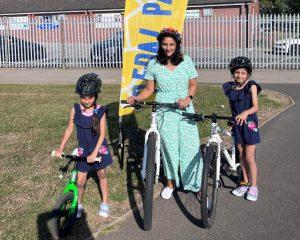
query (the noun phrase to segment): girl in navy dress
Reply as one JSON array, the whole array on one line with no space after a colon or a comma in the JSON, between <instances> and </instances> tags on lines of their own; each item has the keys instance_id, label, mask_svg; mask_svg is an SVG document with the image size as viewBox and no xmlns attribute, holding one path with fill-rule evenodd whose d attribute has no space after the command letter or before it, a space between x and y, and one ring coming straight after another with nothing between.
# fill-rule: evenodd
<instances>
[{"instance_id":1,"label":"girl in navy dress","mask_svg":"<svg viewBox=\"0 0 300 240\"><path fill-rule=\"evenodd\" d=\"M229 98L229 102L232 114L236 121L236 124L233 128L233 132L240 157L243 177L245 181L231 193L237 196L242 196L247 193L246 199L252 201L256 201L258 196L257 181L257 166L255 160L255 154L256 144L260 143L260 139L258 127L258 119L256 114L258 110L258 95L262 88L254 81L249 79L252 72L252 65L250 60L245 57L238 57L231 60L229 68L234 80L234 81L223 83L223 88L225 95Z\"/></svg>"},{"instance_id":2,"label":"girl in navy dress","mask_svg":"<svg viewBox=\"0 0 300 240\"><path fill-rule=\"evenodd\" d=\"M112 160L105 137L106 121L105 111L104 107L97 105L96 101L99 93L101 91L102 83L100 78L97 74L92 73L81 76L77 82L76 89L76 93L78 93L80 97L80 103L76 103L70 112L69 122L59 147L56 151L56 156L60 156L72 132L75 124L76 125L78 144L78 156L87 157L87 161L83 161L77 162L77 169L79 170L77 180L78 194L79 192L78 203L78 208L77 217L80 218L83 210L82 198L86 181L87 175L90 170L96 170L97 173L102 194L102 203L100 204L99 215L103 217L108 217L110 212L108 202L108 184L106 171L106 167L112 164ZM96 157L101 157L100 163L94 161Z\"/></svg>"}]
</instances>

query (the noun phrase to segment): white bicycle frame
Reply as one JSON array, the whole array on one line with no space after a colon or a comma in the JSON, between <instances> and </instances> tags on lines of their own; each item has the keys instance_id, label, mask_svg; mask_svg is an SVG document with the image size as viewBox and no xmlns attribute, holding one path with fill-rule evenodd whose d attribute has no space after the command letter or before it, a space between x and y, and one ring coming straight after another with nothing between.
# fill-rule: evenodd
<instances>
[{"instance_id":1,"label":"white bicycle frame","mask_svg":"<svg viewBox=\"0 0 300 240\"><path fill-rule=\"evenodd\" d=\"M211 122L211 132L210 137L206 145L207 146L211 145L209 144L216 145L217 147L217 160L216 164L217 170L216 177L217 175L217 180L219 183L220 177L221 156L221 150L224 155L226 159L229 166L229 169L233 171L237 171L237 167L241 164L240 163L236 163L236 155L235 142L234 137L231 132L227 131L219 126L218 123ZM219 134L219 132L223 135L232 137L231 138L231 155L229 154L227 149L224 144Z\"/></svg>"},{"instance_id":2,"label":"white bicycle frame","mask_svg":"<svg viewBox=\"0 0 300 240\"><path fill-rule=\"evenodd\" d=\"M145 178L146 166L147 160L148 162L147 155L147 144L148 138L150 133L155 133L155 141L156 139L155 147L156 151L155 152L156 173L155 179L155 183L157 183L159 177L160 169L160 136L159 132L157 128L157 117L156 119L157 114L156 112L152 112L151 115L152 120L151 122L151 126L147 131L145 136L144 149L144 153L143 164L141 172L142 177L143 181Z\"/></svg>"}]
</instances>

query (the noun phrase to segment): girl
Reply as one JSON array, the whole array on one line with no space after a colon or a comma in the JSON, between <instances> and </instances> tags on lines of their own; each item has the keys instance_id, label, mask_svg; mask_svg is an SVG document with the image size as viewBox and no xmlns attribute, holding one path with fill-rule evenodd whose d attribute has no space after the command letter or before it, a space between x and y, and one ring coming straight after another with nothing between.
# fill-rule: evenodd
<instances>
[{"instance_id":1,"label":"girl","mask_svg":"<svg viewBox=\"0 0 300 240\"><path fill-rule=\"evenodd\" d=\"M76 103L70 112L70 116L67 128L61 141L60 146L56 151L56 157L60 156L73 130L75 123L77 132L78 146L77 150L79 156L87 157L87 162L81 161L77 163L77 169L79 170L77 180L77 185L79 194L78 199L78 207L77 218L80 218L83 210L82 199L84 188L86 182L87 174L90 170L96 170L98 177L103 199L100 205L99 215L103 217L108 217L110 212L108 202L108 185L106 173L106 167L113 163L110 155L105 137L106 119L104 107L96 104L98 94L101 90L102 83L100 77L94 73L82 75L77 82L76 89L76 93L78 93L80 97L80 103ZM99 163L95 162L95 158L101 156L101 162Z\"/></svg>"},{"instance_id":2,"label":"girl","mask_svg":"<svg viewBox=\"0 0 300 240\"><path fill-rule=\"evenodd\" d=\"M258 127L258 121L256 113L258 110L258 99L257 95L261 92L261 88L254 80L248 80L252 72L252 65L250 60L245 57L238 57L231 60L229 68L235 82L228 82L222 85L225 95L229 98L229 102L232 114L236 121L236 124L233 128L233 133L235 138L241 161L242 171L244 182L241 186L232 191L232 194L238 196L242 196L247 193L246 199L252 201L256 201L258 196L257 181L257 166L255 160L255 152L256 144L260 142L260 139Z\"/></svg>"}]
</instances>

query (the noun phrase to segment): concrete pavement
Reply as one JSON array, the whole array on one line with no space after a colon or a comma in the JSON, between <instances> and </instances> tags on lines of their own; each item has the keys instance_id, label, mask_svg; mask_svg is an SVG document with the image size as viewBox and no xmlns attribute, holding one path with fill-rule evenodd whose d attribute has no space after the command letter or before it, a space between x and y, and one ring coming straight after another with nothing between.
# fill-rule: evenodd
<instances>
[{"instance_id":1,"label":"concrete pavement","mask_svg":"<svg viewBox=\"0 0 300 240\"><path fill-rule=\"evenodd\" d=\"M75 84L78 78L82 75L89 72L94 72L100 75L104 83L119 84L121 81L122 69L102 69L98 68L90 69L20 69L16 68L14 69L0 69L0 83L12 83L45 84ZM300 83L300 70L262 70L254 70L253 79L257 80L260 83ZM225 69L222 70L210 69L197 70L199 74L198 83L222 83L230 80L231 78L229 71Z\"/></svg>"}]
</instances>

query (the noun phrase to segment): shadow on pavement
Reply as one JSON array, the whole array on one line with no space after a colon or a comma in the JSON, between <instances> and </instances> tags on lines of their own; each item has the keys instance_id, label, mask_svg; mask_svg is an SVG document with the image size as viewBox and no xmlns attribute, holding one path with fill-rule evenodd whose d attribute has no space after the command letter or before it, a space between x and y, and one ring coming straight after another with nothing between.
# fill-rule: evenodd
<instances>
[{"instance_id":1,"label":"shadow on pavement","mask_svg":"<svg viewBox=\"0 0 300 240\"><path fill-rule=\"evenodd\" d=\"M189 221L196 226L202 228L203 224L202 225L201 214L201 205L199 197L193 192L189 191L185 191L181 189L180 189L176 191L175 190L173 195L177 205L182 212Z\"/></svg>"},{"instance_id":2,"label":"shadow on pavement","mask_svg":"<svg viewBox=\"0 0 300 240\"><path fill-rule=\"evenodd\" d=\"M139 209L138 210L138 205L141 200L136 198L139 196L144 197L144 186L143 181L141 175L141 166L143 155L143 150L145 131L138 128L137 122L134 114L126 115L122 117L122 123L121 127L123 148L120 148L119 136L120 132L119 123L119 117L118 113L119 109L119 102L115 102L110 104L106 105L107 111L107 121L108 133L110 141L110 144L113 150L113 154L118 157L119 166L121 170L125 168L126 172L127 180L127 190L130 206L133 212L134 217L139 227L143 230L143 220L142 215Z\"/></svg>"},{"instance_id":3,"label":"shadow on pavement","mask_svg":"<svg viewBox=\"0 0 300 240\"><path fill-rule=\"evenodd\" d=\"M143 147L144 143L145 131L138 128L137 122L133 113L132 115L123 116L123 137L127 154L125 154L127 177L127 189L129 200L130 206L133 212L133 215L138 226L143 230L143 219L142 214L138 206L141 200L144 200L144 184L142 179L141 172L143 153ZM136 196L141 196L141 198L137 199Z\"/></svg>"}]
</instances>

